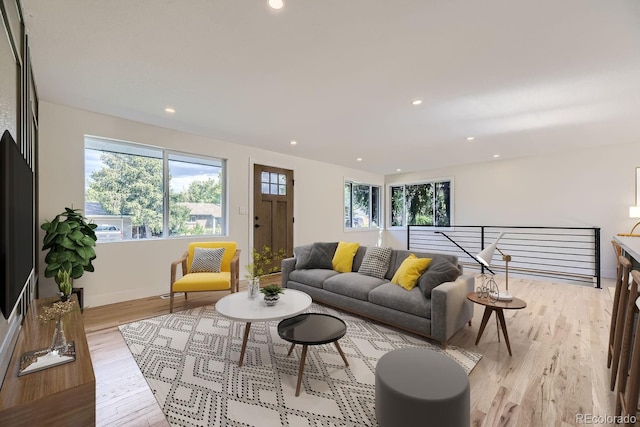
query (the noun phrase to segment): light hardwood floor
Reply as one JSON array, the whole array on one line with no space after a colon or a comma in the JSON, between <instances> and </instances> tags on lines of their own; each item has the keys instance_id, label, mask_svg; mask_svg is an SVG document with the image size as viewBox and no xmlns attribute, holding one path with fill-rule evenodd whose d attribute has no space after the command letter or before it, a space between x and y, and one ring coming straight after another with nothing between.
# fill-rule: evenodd
<instances>
[{"instance_id":1,"label":"light hardwood floor","mask_svg":"<svg viewBox=\"0 0 640 427\"><path fill-rule=\"evenodd\" d=\"M603 289L522 279L511 278L509 285L512 294L526 301L528 305L525 309L514 311L504 310L513 356L509 356L503 338L499 343L493 315L478 345L474 344L484 307L476 306L472 326L465 326L449 343L479 352L484 357L470 374L471 392L471 417L473 426L575 426L577 414L613 415L615 399L608 387L609 372L606 365L611 299L606 287L614 285L612 281L604 280ZM168 301L156 297L84 310L84 321L96 377L96 420L98 426L164 426L168 425L154 397L127 348L117 328L119 324L168 313ZM227 293L193 293L186 302L181 298L176 298L176 311L206 304L212 304Z\"/></svg>"}]
</instances>

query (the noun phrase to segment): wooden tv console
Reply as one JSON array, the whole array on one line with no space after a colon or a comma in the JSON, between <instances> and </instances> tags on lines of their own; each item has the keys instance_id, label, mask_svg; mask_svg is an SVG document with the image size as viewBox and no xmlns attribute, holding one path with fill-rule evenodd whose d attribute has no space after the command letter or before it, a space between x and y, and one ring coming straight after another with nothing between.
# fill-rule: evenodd
<instances>
[{"instance_id":1,"label":"wooden tv console","mask_svg":"<svg viewBox=\"0 0 640 427\"><path fill-rule=\"evenodd\" d=\"M83 324L82 315L78 307L77 297L73 296L77 309L62 317L66 339L75 342L76 357L75 361L18 377L20 359L23 353L48 347L51 343L56 321L41 323L36 316L43 306L50 305L60 298L37 299L33 302L27 313L0 392L0 419L3 425L91 426L95 425L95 378Z\"/></svg>"}]
</instances>

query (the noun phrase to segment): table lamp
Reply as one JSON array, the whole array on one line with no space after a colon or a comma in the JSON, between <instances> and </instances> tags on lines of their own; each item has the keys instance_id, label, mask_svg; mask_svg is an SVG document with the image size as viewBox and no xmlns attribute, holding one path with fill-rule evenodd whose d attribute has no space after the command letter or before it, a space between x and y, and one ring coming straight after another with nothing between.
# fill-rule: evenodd
<instances>
[{"instance_id":1,"label":"table lamp","mask_svg":"<svg viewBox=\"0 0 640 427\"><path fill-rule=\"evenodd\" d=\"M509 301L514 298L509 294L508 285L508 265L511 260L511 256L503 253L497 246L498 241L501 239L505 232L501 232L494 242L481 251L476 257L477 260L487 267L489 267L491 263L494 254L496 250L502 255L502 258L505 263L505 292L500 292L498 296L498 300Z\"/></svg>"},{"instance_id":2,"label":"table lamp","mask_svg":"<svg viewBox=\"0 0 640 427\"><path fill-rule=\"evenodd\" d=\"M629 217L632 218L640 218L640 206L633 206L629 207ZM630 235L634 235L635 228L639 226L637 225L640 225L640 221L634 225L629 234Z\"/></svg>"}]
</instances>

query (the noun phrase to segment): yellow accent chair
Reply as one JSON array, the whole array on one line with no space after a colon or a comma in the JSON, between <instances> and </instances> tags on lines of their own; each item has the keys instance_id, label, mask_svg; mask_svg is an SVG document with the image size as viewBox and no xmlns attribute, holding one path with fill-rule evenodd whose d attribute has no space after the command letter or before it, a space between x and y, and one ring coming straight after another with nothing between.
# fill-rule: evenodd
<instances>
[{"instance_id":1,"label":"yellow accent chair","mask_svg":"<svg viewBox=\"0 0 640 427\"><path fill-rule=\"evenodd\" d=\"M241 251L237 249L237 242L194 242L189 244L188 250L183 254L181 258L175 261L171 265L170 292L170 312L173 313L174 293L179 292L183 292L186 300L188 292L203 291L218 291L229 290L233 293L238 291L239 287L239 257ZM191 273L190 271L194 256L195 248L225 248L220 267L220 272L197 272ZM177 265L182 266L182 277L176 280Z\"/></svg>"}]
</instances>

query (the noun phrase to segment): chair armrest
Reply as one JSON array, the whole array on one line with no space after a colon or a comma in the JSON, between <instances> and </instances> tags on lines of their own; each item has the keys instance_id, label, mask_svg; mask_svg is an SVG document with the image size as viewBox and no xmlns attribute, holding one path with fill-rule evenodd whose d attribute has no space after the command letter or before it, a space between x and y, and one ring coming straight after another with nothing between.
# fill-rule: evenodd
<instances>
[{"instance_id":1,"label":"chair armrest","mask_svg":"<svg viewBox=\"0 0 640 427\"><path fill-rule=\"evenodd\" d=\"M180 265L182 266L182 275L185 275L187 268L187 263L188 251L185 251L180 259L177 260L171 263L171 274L170 283L172 286L176 279L177 266Z\"/></svg>"},{"instance_id":2,"label":"chair armrest","mask_svg":"<svg viewBox=\"0 0 640 427\"><path fill-rule=\"evenodd\" d=\"M236 250L234 256L230 262L230 269L231 283L230 282L231 289L231 293L239 291L239 259L241 250Z\"/></svg>"}]
</instances>

